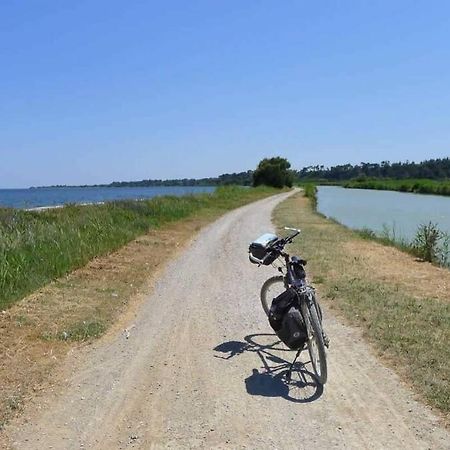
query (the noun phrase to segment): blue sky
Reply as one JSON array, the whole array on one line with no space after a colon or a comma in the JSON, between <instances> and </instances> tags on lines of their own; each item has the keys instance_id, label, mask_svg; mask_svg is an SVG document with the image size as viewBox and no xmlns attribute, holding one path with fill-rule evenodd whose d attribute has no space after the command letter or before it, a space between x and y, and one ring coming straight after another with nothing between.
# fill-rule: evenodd
<instances>
[{"instance_id":1,"label":"blue sky","mask_svg":"<svg viewBox=\"0 0 450 450\"><path fill-rule=\"evenodd\" d=\"M211 176L254 168L262 157L279 155L287 157L296 169L311 164L332 165L345 162L414 160L450 156L450 2L444 1L231 1L90 1L1 0L0 11L0 187L25 187L33 185L97 183L148 178L174 178Z\"/></svg>"}]
</instances>

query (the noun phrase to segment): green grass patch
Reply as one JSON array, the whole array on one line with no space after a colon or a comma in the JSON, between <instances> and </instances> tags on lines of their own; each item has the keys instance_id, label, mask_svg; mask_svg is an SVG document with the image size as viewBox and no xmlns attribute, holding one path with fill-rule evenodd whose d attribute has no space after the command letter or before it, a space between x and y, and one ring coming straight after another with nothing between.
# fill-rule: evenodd
<instances>
[{"instance_id":1,"label":"green grass patch","mask_svg":"<svg viewBox=\"0 0 450 450\"><path fill-rule=\"evenodd\" d=\"M0 209L0 310L6 308L29 293L44 285L50 281L86 264L92 258L114 251L140 235L169 223L187 218L197 214L215 214L226 211L280 191L266 187L246 188L232 186L218 188L214 193L174 197L159 197L143 201L117 201L104 204L83 206L73 205L42 211L28 211L12 209Z\"/></svg>"},{"instance_id":2,"label":"green grass patch","mask_svg":"<svg viewBox=\"0 0 450 450\"><path fill-rule=\"evenodd\" d=\"M72 325L67 331L63 331L57 334L57 338L61 340L86 341L86 340L99 337L106 330L106 326L103 322L96 320L91 320L89 321L83 321Z\"/></svg>"},{"instance_id":3,"label":"green grass patch","mask_svg":"<svg viewBox=\"0 0 450 450\"><path fill-rule=\"evenodd\" d=\"M102 321L94 319L88 319L71 324L60 331L56 332L46 332L42 333L41 338L45 341L59 340L62 341L86 341L91 339L100 337L107 329L107 325Z\"/></svg>"}]
</instances>

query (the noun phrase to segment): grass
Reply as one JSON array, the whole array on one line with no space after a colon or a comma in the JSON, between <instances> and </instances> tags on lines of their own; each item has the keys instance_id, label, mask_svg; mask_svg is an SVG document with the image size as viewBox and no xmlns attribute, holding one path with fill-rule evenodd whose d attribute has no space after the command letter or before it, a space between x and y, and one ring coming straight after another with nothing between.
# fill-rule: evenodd
<instances>
[{"instance_id":1,"label":"grass","mask_svg":"<svg viewBox=\"0 0 450 450\"><path fill-rule=\"evenodd\" d=\"M94 257L113 251L140 235L169 223L189 217L202 211L211 213L225 211L274 193L273 189L262 187L255 189L232 187L219 187L214 194L204 194L179 197L159 197L144 201L119 201L98 205L81 206L69 205L59 209L51 209L38 212L9 209L0 209L0 310L5 309L29 293L76 268L83 266Z\"/></svg>"},{"instance_id":2,"label":"grass","mask_svg":"<svg viewBox=\"0 0 450 450\"><path fill-rule=\"evenodd\" d=\"M107 327L105 323L99 320L92 319L90 320L83 320L72 324L64 330L54 333L44 332L42 335L42 339L47 340L51 340L58 339L62 341L86 341L91 339L100 337L103 334Z\"/></svg>"},{"instance_id":3,"label":"grass","mask_svg":"<svg viewBox=\"0 0 450 450\"><path fill-rule=\"evenodd\" d=\"M397 237L394 230L390 230L388 227L384 227L383 231L381 233L377 233L369 228L355 229L354 232L359 235L363 239L368 240L375 241L382 244L387 246L391 246L415 256L418 256L413 247L411 243L403 238ZM339 224L338 220L333 222ZM340 225L344 227L346 225Z\"/></svg>"},{"instance_id":4,"label":"grass","mask_svg":"<svg viewBox=\"0 0 450 450\"><path fill-rule=\"evenodd\" d=\"M442 180L442 181L427 179L405 179L401 180L391 179L367 179L365 180L352 180L341 184L347 188L371 189L380 190L388 190L414 193L431 194L450 196L450 180Z\"/></svg>"},{"instance_id":5,"label":"grass","mask_svg":"<svg viewBox=\"0 0 450 450\"><path fill-rule=\"evenodd\" d=\"M293 251L300 254L308 260L308 266L323 300L344 315L348 322L361 327L366 337L429 404L438 408L448 416L450 412L450 316L450 304L446 291L439 293L437 288L442 282L447 283L450 278L448 271L419 262L394 250L365 239L356 233L317 214L308 200L296 195L282 203L275 211L275 221L280 228L287 223L302 229L301 239L293 244ZM392 256L396 251L399 255L395 261ZM372 238L371 231L365 234ZM416 273L423 275L421 279Z\"/></svg>"}]
</instances>

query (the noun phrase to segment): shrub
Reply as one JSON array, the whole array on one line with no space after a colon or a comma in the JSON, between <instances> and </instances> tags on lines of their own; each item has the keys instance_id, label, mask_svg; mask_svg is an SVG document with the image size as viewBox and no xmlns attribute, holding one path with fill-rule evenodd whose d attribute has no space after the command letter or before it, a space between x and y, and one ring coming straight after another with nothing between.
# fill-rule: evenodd
<instances>
[{"instance_id":1,"label":"shrub","mask_svg":"<svg viewBox=\"0 0 450 450\"><path fill-rule=\"evenodd\" d=\"M314 209L316 208L317 204L317 189L316 185L309 183L311 184L308 184L304 185L304 195L311 200L311 203Z\"/></svg>"},{"instance_id":2,"label":"shrub","mask_svg":"<svg viewBox=\"0 0 450 450\"><path fill-rule=\"evenodd\" d=\"M440 250L440 243L444 240L445 234L440 230L436 224L429 222L430 223L420 225L413 242L413 247L418 256L426 261L433 262L439 262Z\"/></svg>"}]
</instances>

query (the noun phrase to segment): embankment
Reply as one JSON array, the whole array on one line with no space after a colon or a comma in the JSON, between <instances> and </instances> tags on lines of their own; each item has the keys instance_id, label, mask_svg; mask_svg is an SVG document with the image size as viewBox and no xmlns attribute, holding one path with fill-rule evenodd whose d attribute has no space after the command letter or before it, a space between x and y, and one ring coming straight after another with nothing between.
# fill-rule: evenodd
<instances>
[{"instance_id":1,"label":"embankment","mask_svg":"<svg viewBox=\"0 0 450 450\"><path fill-rule=\"evenodd\" d=\"M287 225L302 228L301 237L294 244L292 250L308 260L308 269L323 301L352 324L359 326L378 353L430 404L444 413L448 424L450 409L450 301L448 292L450 288L450 271L421 261L395 248L362 238L356 233L316 213L309 200L300 194L288 199L275 210L275 220L279 227Z\"/></svg>"}]
</instances>

